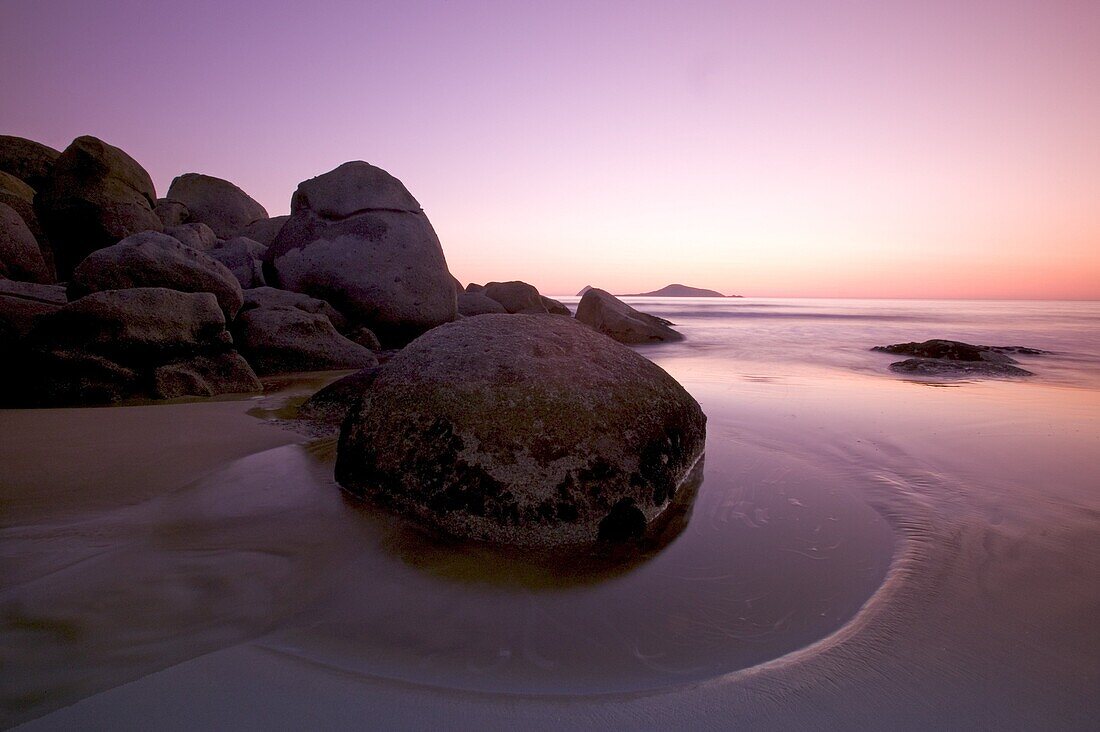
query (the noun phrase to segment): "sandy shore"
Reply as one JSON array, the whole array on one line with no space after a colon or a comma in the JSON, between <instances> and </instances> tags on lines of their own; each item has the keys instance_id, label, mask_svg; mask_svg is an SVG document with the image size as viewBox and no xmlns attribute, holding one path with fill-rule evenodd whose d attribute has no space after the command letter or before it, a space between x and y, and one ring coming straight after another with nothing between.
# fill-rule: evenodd
<instances>
[{"instance_id":1,"label":"sandy shore","mask_svg":"<svg viewBox=\"0 0 1100 732\"><path fill-rule=\"evenodd\" d=\"M1095 392L1042 386L1006 400L1011 383L942 390L881 379L845 385L818 381L716 383L703 377L688 385L710 415L707 475L687 531L659 557L625 576L596 585L532 595L465 585L439 554L415 567L409 556L427 556L376 517L361 515L331 486L331 443L313 443L248 415L258 405L246 401L92 410L0 412L3 442L3 636L6 649L5 720L32 728L279 728L373 726L548 727L959 728L1091 728L1100 714L1100 634L1094 622L1100 603L1100 499L1095 490L1100 412ZM626 614L617 620L638 634L611 644L571 611L595 593L586 617L638 597L654 598L657 618ZM734 575L724 581L697 557L717 537L743 542L723 560ZM521 600L543 613L496 635L477 624L498 611L505 620ZM580 627L601 654L553 656L553 641ZM725 674L672 668L681 647L685 658L732 659ZM743 620L764 587L806 588ZM595 668L587 692L560 686L582 662ZM663 586L704 588L687 604L660 597ZM826 620L790 619L786 609L818 607ZM838 534L811 545L807 539L827 529ZM436 656L401 656L405 646ZM417 622L397 636L403 615ZM570 617L574 629L548 627Z\"/></svg>"}]
</instances>

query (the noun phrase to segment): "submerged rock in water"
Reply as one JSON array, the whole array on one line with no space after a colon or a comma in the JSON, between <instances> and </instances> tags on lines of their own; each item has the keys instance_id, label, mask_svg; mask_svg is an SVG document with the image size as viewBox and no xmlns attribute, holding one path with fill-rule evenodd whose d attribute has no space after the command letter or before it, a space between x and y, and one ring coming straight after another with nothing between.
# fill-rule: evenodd
<instances>
[{"instance_id":1,"label":"submerged rock in water","mask_svg":"<svg viewBox=\"0 0 1100 732\"><path fill-rule=\"evenodd\" d=\"M683 335L669 327L669 321L638 311L605 291L597 288L589 288L584 293L578 305L576 315L577 320L622 343L631 344L640 344L683 340Z\"/></svg>"},{"instance_id":2,"label":"submerged rock in water","mask_svg":"<svg viewBox=\"0 0 1100 732\"><path fill-rule=\"evenodd\" d=\"M329 429L323 431L336 433L349 412L363 397L378 371L379 366L370 366L340 379L319 390L300 406L296 415L298 419L305 420Z\"/></svg>"},{"instance_id":3,"label":"submerged rock in water","mask_svg":"<svg viewBox=\"0 0 1100 732\"><path fill-rule=\"evenodd\" d=\"M435 328L409 345L381 367L356 401L341 430L335 477L346 490L375 500L457 536L517 545L561 545L630 537L659 517L703 452L706 419L698 404L673 378L648 360L569 318L490 314Z\"/></svg>"},{"instance_id":4,"label":"submerged rock in water","mask_svg":"<svg viewBox=\"0 0 1100 732\"><path fill-rule=\"evenodd\" d=\"M1018 346L1006 347L993 347L941 339L934 339L922 342L912 342L874 347L870 350L900 355L914 356L906 360L892 363L890 369L898 373L928 376L1032 376L1031 372L1017 366L1018 362L1006 354L1040 355L1047 352Z\"/></svg>"},{"instance_id":5,"label":"submerged rock in water","mask_svg":"<svg viewBox=\"0 0 1100 732\"><path fill-rule=\"evenodd\" d=\"M925 376L990 376L1005 377L1032 376L1033 373L1010 363L985 361L970 361L923 358L913 358L891 364L890 369L898 373Z\"/></svg>"}]
</instances>

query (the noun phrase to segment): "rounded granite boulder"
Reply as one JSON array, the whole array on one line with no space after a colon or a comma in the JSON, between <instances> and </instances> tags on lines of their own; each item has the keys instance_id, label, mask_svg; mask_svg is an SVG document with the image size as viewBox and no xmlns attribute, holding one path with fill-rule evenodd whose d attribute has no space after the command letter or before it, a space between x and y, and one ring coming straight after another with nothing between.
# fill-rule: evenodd
<instances>
[{"instance_id":1,"label":"rounded granite boulder","mask_svg":"<svg viewBox=\"0 0 1100 732\"><path fill-rule=\"evenodd\" d=\"M188 221L207 224L219 238L230 238L255 221L269 218L266 209L237 186L226 180L197 173L184 173L173 180L167 193L167 198L182 203L188 210Z\"/></svg>"},{"instance_id":2,"label":"rounded granite boulder","mask_svg":"<svg viewBox=\"0 0 1100 732\"><path fill-rule=\"evenodd\" d=\"M568 318L490 314L441 326L420 337L379 368L341 427L335 478L347 490L456 536L518 546L586 545L598 539L638 536L663 513L703 453L706 418L697 402L666 372L631 350Z\"/></svg>"},{"instance_id":3,"label":"rounded granite boulder","mask_svg":"<svg viewBox=\"0 0 1100 732\"><path fill-rule=\"evenodd\" d=\"M265 254L265 277L267 284L324 299L353 320L372 329L385 343L402 344L438 325L456 319L455 288L438 237L418 203L400 181L379 168L356 160L300 184L292 198L292 213Z\"/></svg>"}]
</instances>

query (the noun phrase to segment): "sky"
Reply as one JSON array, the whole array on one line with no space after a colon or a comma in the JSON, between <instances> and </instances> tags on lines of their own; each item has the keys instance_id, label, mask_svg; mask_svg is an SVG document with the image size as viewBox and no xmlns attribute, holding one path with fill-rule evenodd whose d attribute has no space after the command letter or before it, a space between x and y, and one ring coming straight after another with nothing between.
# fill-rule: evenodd
<instances>
[{"instance_id":1,"label":"sky","mask_svg":"<svg viewBox=\"0 0 1100 732\"><path fill-rule=\"evenodd\" d=\"M276 215L286 213L296 184L349 160L366 160L397 176L420 201L440 237L450 268L463 281L523 279L548 294L572 294L588 283L615 292L646 291L674 282L752 296L1100 299L1100 1L942 2L597 2L436 2L0 0L0 133L30 137L62 150L77 135L92 134L127 151L148 170L161 196L180 172L200 172L232 180Z\"/></svg>"}]
</instances>

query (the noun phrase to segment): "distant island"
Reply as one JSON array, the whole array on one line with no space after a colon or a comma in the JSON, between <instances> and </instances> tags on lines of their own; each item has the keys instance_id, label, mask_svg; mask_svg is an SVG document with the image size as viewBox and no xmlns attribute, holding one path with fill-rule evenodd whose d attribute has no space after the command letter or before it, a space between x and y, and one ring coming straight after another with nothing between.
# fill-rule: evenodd
<instances>
[{"instance_id":1,"label":"distant island","mask_svg":"<svg viewBox=\"0 0 1100 732\"><path fill-rule=\"evenodd\" d=\"M671 284L658 290L644 293L637 293L621 295L619 297L641 297L645 296L660 297L741 297L740 295L733 295L727 296L712 290L692 287L680 284ZM587 286L578 293L578 296L583 296L592 286Z\"/></svg>"}]
</instances>

